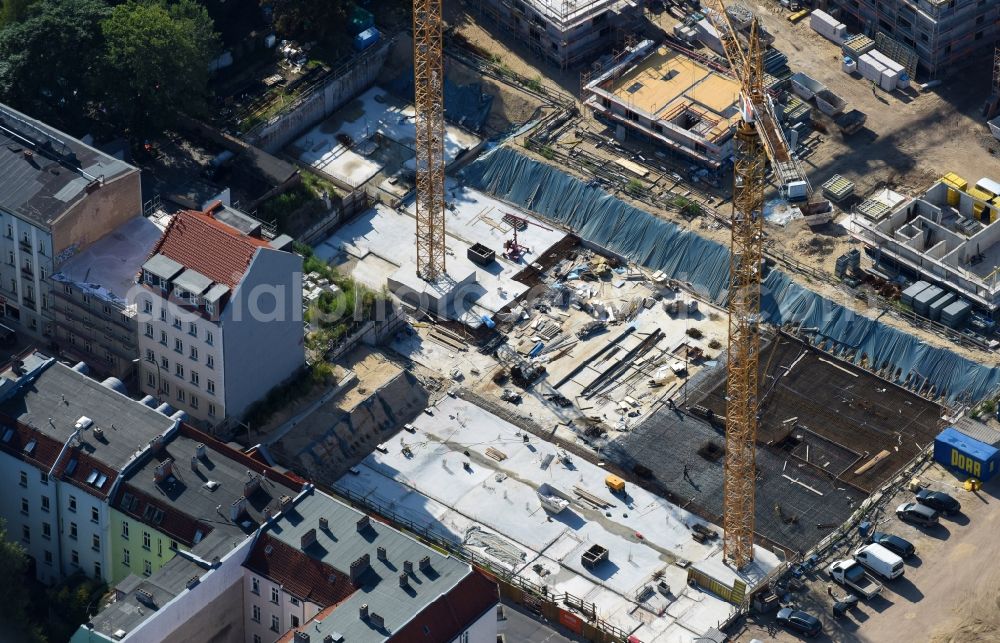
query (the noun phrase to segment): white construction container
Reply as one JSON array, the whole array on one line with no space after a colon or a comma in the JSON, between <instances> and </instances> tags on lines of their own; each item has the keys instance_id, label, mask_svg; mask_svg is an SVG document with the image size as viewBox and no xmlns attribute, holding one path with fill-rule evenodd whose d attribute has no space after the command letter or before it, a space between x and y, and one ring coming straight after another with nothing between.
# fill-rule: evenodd
<instances>
[{"instance_id":1,"label":"white construction container","mask_svg":"<svg viewBox=\"0 0 1000 643\"><path fill-rule=\"evenodd\" d=\"M846 25L845 25L822 10L814 10L810 16L810 27L818 33L837 44L841 44L846 36Z\"/></svg>"},{"instance_id":2,"label":"white construction container","mask_svg":"<svg viewBox=\"0 0 1000 643\"><path fill-rule=\"evenodd\" d=\"M851 74L857 71L858 65L856 60L850 57L844 56L842 64L842 70L846 73Z\"/></svg>"},{"instance_id":3,"label":"white construction container","mask_svg":"<svg viewBox=\"0 0 1000 643\"><path fill-rule=\"evenodd\" d=\"M881 74L879 85L884 91L890 92L896 89L899 72L891 69L885 69Z\"/></svg>"},{"instance_id":4,"label":"white construction container","mask_svg":"<svg viewBox=\"0 0 1000 643\"><path fill-rule=\"evenodd\" d=\"M899 74L903 73L905 70L903 66L876 49L868 52L868 55L888 69L895 71Z\"/></svg>"},{"instance_id":5,"label":"white construction container","mask_svg":"<svg viewBox=\"0 0 1000 643\"><path fill-rule=\"evenodd\" d=\"M878 83L880 83L882 73L887 70L883 65L874 59L870 55L866 54L859 58L858 63L858 70L865 79Z\"/></svg>"}]
</instances>

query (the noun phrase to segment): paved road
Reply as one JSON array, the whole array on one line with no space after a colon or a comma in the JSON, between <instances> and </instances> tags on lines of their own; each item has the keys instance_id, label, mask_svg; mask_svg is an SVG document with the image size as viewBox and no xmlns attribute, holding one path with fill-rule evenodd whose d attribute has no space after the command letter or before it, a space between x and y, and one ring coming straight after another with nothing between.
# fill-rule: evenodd
<instances>
[{"instance_id":1,"label":"paved road","mask_svg":"<svg viewBox=\"0 0 1000 643\"><path fill-rule=\"evenodd\" d=\"M963 513L953 518L944 518L940 526L929 530L902 524L893 515L878 525L878 529L903 536L915 544L918 554L907 562L905 577L886 583L882 596L862 604L850 617L835 620L830 617L831 600L826 594L827 580L823 574L810 583L811 591L798 602L824 621L824 634L816 640L881 643L899 641L913 643L929 641L944 643L953 640L965 643L986 643L1000 640L1000 568L996 561L1000 558L1000 478L992 481L977 495L957 489L955 478L935 465L921 477L935 489L947 491L963 502ZM754 637L766 641L796 641L796 636L776 628L770 619L753 619L735 640L745 643ZM913 495L905 490L886 507L890 513ZM846 551L831 559L849 557Z\"/></svg>"},{"instance_id":2,"label":"paved road","mask_svg":"<svg viewBox=\"0 0 1000 643\"><path fill-rule=\"evenodd\" d=\"M517 607L505 603L502 608L506 618L498 623L498 631L505 636L506 643L565 643L584 642L583 638L568 638L573 635L562 628L536 619L532 614Z\"/></svg>"}]
</instances>

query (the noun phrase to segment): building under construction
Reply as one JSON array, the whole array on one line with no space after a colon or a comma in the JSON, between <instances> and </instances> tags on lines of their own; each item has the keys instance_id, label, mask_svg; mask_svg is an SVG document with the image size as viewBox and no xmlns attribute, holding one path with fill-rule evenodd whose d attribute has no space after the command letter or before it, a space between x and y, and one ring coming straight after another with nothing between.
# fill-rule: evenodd
<instances>
[{"instance_id":1,"label":"building under construction","mask_svg":"<svg viewBox=\"0 0 1000 643\"><path fill-rule=\"evenodd\" d=\"M715 170L733 151L733 134L740 119L738 105L740 86L737 81L682 53L647 40L628 50L608 69L584 83L584 102L594 115L614 125L622 130L653 141L683 157Z\"/></svg>"},{"instance_id":2,"label":"building under construction","mask_svg":"<svg viewBox=\"0 0 1000 643\"><path fill-rule=\"evenodd\" d=\"M915 53L918 63L918 72L932 77L945 77L955 70L990 54L1000 34L1000 0L890 0L886 2L879 0L832 0L830 6L840 10L839 18L851 28L875 36L880 32Z\"/></svg>"},{"instance_id":3,"label":"building under construction","mask_svg":"<svg viewBox=\"0 0 1000 643\"><path fill-rule=\"evenodd\" d=\"M640 3L636 0L475 0L471 4L483 15L528 44L532 51L563 69L575 67L605 52L613 42L634 31L642 14Z\"/></svg>"}]
</instances>

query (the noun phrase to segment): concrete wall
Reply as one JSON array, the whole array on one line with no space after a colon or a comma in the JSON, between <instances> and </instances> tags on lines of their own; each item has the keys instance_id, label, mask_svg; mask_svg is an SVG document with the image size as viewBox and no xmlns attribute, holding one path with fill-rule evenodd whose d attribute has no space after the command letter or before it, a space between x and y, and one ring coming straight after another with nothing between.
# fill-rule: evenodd
<instances>
[{"instance_id":1,"label":"concrete wall","mask_svg":"<svg viewBox=\"0 0 1000 643\"><path fill-rule=\"evenodd\" d=\"M493 606L487 610L461 634L454 639L452 643L493 643L497 640L498 626L496 606Z\"/></svg>"},{"instance_id":2,"label":"concrete wall","mask_svg":"<svg viewBox=\"0 0 1000 643\"><path fill-rule=\"evenodd\" d=\"M176 630L163 639L163 643L191 643L195 642L214 643L240 643L244 640L243 613L243 589L241 583L237 582L226 588L213 599L209 599L206 604L193 606L195 610Z\"/></svg>"},{"instance_id":3,"label":"concrete wall","mask_svg":"<svg viewBox=\"0 0 1000 643\"><path fill-rule=\"evenodd\" d=\"M221 327L225 335L224 350L225 377L224 402L227 416L240 417L251 404L262 398L273 388L297 373L305 362L304 331L302 319L302 257L296 254L263 248L259 250L222 315Z\"/></svg>"},{"instance_id":4,"label":"concrete wall","mask_svg":"<svg viewBox=\"0 0 1000 643\"><path fill-rule=\"evenodd\" d=\"M251 131L246 138L252 144L270 153L275 153L313 126L330 115L349 101L373 85L387 58L393 41L384 42L355 56L338 70L323 84L299 99L293 106L262 126Z\"/></svg>"},{"instance_id":5,"label":"concrete wall","mask_svg":"<svg viewBox=\"0 0 1000 643\"><path fill-rule=\"evenodd\" d=\"M56 258L55 267L75 253L65 251L74 248L82 250L112 231L130 219L142 213L142 204L139 170L129 173L109 181L61 215L52 223L53 253Z\"/></svg>"}]
</instances>

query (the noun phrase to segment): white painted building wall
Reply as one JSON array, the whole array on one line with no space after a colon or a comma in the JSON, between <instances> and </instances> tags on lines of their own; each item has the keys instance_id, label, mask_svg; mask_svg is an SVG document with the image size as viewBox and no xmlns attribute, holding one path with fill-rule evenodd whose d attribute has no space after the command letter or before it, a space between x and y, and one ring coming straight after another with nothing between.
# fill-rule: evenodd
<instances>
[{"instance_id":1,"label":"white painted building wall","mask_svg":"<svg viewBox=\"0 0 1000 643\"><path fill-rule=\"evenodd\" d=\"M0 211L0 305L0 312L10 318L8 324L15 321L6 307L10 305L19 311L17 323L25 330L40 338L46 329L46 324L52 320L50 284L47 278L53 271L52 240L49 232L8 212Z\"/></svg>"},{"instance_id":2,"label":"white painted building wall","mask_svg":"<svg viewBox=\"0 0 1000 643\"><path fill-rule=\"evenodd\" d=\"M497 641L498 627L496 604L487 610L461 634L454 639L452 643L494 643Z\"/></svg>"},{"instance_id":3,"label":"white painted building wall","mask_svg":"<svg viewBox=\"0 0 1000 643\"><path fill-rule=\"evenodd\" d=\"M288 592L279 584L244 568L244 593L245 643L273 643L290 629L306 623L322 610L317 604L299 599ZM254 619L255 607L259 610L260 616L259 620ZM272 629L273 618L277 617L277 630ZM254 590L256 580L257 591ZM271 600L276 596L277 600Z\"/></svg>"}]
</instances>

